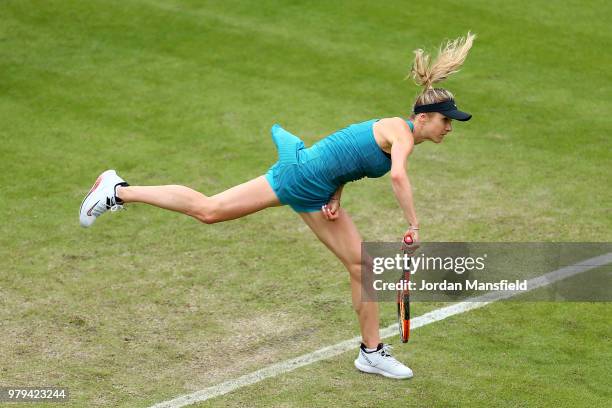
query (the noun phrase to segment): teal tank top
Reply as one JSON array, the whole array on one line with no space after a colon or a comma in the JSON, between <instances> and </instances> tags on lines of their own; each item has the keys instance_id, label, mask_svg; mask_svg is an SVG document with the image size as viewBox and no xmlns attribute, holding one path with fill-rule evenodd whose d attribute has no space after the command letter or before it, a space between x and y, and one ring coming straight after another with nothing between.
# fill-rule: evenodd
<instances>
[{"instance_id":1,"label":"teal tank top","mask_svg":"<svg viewBox=\"0 0 612 408\"><path fill-rule=\"evenodd\" d=\"M379 119L373 119L364 122L353 124L322 139L309 148L300 150L298 154L300 163L306 163L314 159L321 164L324 164L324 173L317 172L316 176L319 182L326 184L335 191L340 185L366 177L371 178L381 177L392 169L390 156L377 145L373 132L373 125ZM411 121L405 120L413 132L415 127Z\"/></svg>"}]
</instances>

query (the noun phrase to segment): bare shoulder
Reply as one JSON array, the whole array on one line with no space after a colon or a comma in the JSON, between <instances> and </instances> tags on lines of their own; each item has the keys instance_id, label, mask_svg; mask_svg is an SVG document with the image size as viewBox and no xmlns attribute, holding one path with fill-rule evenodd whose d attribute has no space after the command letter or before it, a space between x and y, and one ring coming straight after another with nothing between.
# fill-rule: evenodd
<instances>
[{"instance_id":1,"label":"bare shoulder","mask_svg":"<svg viewBox=\"0 0 612 408\"><path fill-rule=\"evenodd\" d=\"M380 121L385 121L386 123L399 126L400 125L407 125L406 121L403 118L399 117L388 117L390 118L385 118Z\"/></svg>"},{"instance_id":2,"label":"bare shoulder","mask_svg":"<svg viewBox=\"0 0 612 408\"><path fill-rule=\"evenodd\" d=\"M397 117L390 117L388 118L384 118L379 120L378 124L381 132L386 134L390 133L395 134L399 132L406 131L411 132L410 128L407 123L403 118Z\"/></svg>"},{"instance_id":3,"label":"bare shoulder","mask_svg":"<svg viewBox=\"0 0 612 408\"><path fill-rule=\"evenodd\" d=\"M374 136L377 143L383 151L390 153L391 147L396 140L406 140L405 136L407 132L410 133L411 131L404 119L397 117L391 117L378 120L374 125L373 130Z\"/></svg>"},{"instance_id":4,"label":"bare shoulder","mask_svg":"<svg viewBox=\"0 0 612 408\"><path fill-rule=\"evenodd\" d=\"M407 133L412 133L410 128L406 121L402 118L398 117L390 117L381 119L376 123L376 132L386 141L392 143L397 137L401 137Z\"/></svg>"}]
</instances>

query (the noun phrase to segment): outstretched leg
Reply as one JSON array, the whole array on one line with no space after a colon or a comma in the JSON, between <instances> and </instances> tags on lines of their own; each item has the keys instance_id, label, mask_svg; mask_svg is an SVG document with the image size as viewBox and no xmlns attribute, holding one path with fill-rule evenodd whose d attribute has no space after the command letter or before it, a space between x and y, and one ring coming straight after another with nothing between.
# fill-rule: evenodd
<instances>
[{"instance_id":1,"label":"outstretched leg","mask_svg":"<svg viewBox=\"0 0 612 408\"><path fill-rule=\"evenodd\" d=\"M269 207L281 205L276 195L263 175L247 182L233 187L218 194L209 197L188 187L179 185L149 186L137 186L117 187L116 192L118 198L126 203L140 202L156 206L161 208L179 212L193 217L204 223L210 224L242 217Z\"/></svg>"},{"instance_id":2,"label":"outstretched leg","mask_svg":"<svg viewBox=\"0 0 612 408\"><path fill-rule=\"evenodd\" d=\"M361 237L354 223L346 211L341 208L338 218L334 221L327 220L320 211L316 212L298 213L301 217L322 242L336 255L348 270L350 277L353 307L357 314L360 326L363 342L367 347L376 348L380 342L378 306L377 302L368 302L362 301L361 260Z\"/></svg>"}]
</instances>

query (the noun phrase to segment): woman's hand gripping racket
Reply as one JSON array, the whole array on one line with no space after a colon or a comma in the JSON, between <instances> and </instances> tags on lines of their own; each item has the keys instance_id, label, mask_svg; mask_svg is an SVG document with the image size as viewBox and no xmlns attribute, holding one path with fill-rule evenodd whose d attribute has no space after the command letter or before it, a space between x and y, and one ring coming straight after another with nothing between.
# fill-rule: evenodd
<instances>
[{"instance_id":1,"label":"woman's hand gripping racket","mask_svg":"<svg viewBox=\"0 0 612 408\"><path fill-rule=\"evenodd\" d=\"M402 277L400 281L401 284L397 294L397 309L399 328L400 338L403 343L407 343L410 335L410 300L409 285L411 273L409 267L408 269L404 269ZM411 255L416 248L414 248L414 241L412 232L409 231L404 237L402 247L404 254Z\"/></svg>"}]
</instances>

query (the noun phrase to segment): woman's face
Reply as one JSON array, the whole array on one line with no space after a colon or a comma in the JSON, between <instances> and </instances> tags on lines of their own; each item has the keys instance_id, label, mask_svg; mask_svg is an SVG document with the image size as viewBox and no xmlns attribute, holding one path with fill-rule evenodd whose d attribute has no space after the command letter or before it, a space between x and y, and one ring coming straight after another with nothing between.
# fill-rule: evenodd
<instances>
[{"instance_id":1,"label":"woman's face","mask_svg":"<svg viewBox=\"0 0 612 408\"><path fill-rule=\"evenodd\" d=\"M432 141L435 143L440 143L444 140L445 135L452 131L452 119L448 118L440 113L434 112L427 115L423 113L421 132L424 138Z\"/></svg>"}]
</instances>

